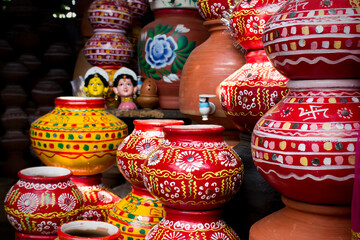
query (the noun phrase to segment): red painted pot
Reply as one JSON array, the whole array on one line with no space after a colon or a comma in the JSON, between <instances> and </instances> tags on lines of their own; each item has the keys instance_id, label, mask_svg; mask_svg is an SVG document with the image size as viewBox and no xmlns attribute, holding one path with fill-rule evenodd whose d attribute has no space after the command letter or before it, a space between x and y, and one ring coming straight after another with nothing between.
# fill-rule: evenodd
<instances>
[{"instance_id":1,"label":"red painted pot","mask_svg":"<svg viewBox=\"0 0 360 240\"><path fill-rule=\"evenodd\" d=\"M247 59L247 63L220 83L220 98L222 110L228 118L238 129L252 132L253 129L256 123L260 118L262 116L285 96L286 96L289 90L286 86L288 79L283 76L272 66L267 57L264 50L252 50L246 55Z\"/></svg>"},{"instance_id":2,"label":"red painted pot","mask_svg":"<svg viewBox=\"0 0 360 240\"><path fill-rule=\"evenodd\" d=\"M167 214L164 219L159 224L152 228L145 238L147 240L178 239L180 240L193 239L195 235L198 239L203 239L220 240L224 239L229 240L239 240L239 237L221 218L222 209L218 209L205 211L187 211L174 209L166 207L165 208Z\"/></svg>"},{"instance_id":3,"label":"red painted pot","mask_svg":"<svg viewBox=\"0 0 360 240\"><path fill-rule=\"evenodd\" d=\"M319 1L291 0L286 2L282 9L271 17L265 27L263 39L265 48L270 60L277 69L284 75L291 79L326 79L351 78L356 79L360 78L360 71L355 69L359 68L360 61L360 30L359 26L360 22L359 18L360 14L358 1L341 1L325 0Z\"/></svg>"},{"instance_id":4,"label":"red painted pot","mask_svg":"<svg viewBox=\"0 0 360 240\"><path fill-rule=\"evenodd\" d=\"M81 194L79 190L70 178L72 174L70 170L59 167L45 167L35 167L24 169L18 172L19 179L16 184L12 186L5 198L5 210L8 219L11 224L16 230L16 239L55 239L57 228L62 224L69 221L77 220L81 215L84 202Z\"/></svg>"},{"instance_id":5,"label":"red painted pot","mask_svg":"<svg viewBox=\"0 0 360 240\"><path fill-rule=\"evenodd\" d=\"M198 10L203 19L208 20L212 20L224 18L231 11L230 8L235 4L235 0L198 0L196 2Z\"/></svg>"},{"instance_id":6,"label":"red painted pot","mask_svg":"<svg viewBox=\"0 0 360 240\"><path fill-rule=\"evenodd\" d=\"M143 164L148 156L160 143L164 136L163 127L167 126L176 125L180 125L184 123L182 120L160 119L138 119L133 121L134 129L132 133L127 137L124 140L119 146L117 152L117 161L118 167L123 176L132 184L140 187L144 188L142 168Z\"/></svg>"},{"instance_id":7,"label":"red painted pot","mask_svg":"<svg viewBox=\"0 0 360 240\"><path fill-rule=\"evenodd\" d=\"M109 223L98 221L74 221L63 224L59 227L57 232L59 237L55 240L83 240L87 239L106 240L116 240L120 239L120 229L117 227Z\"/></svg>"},{"instance_id":8,"label":"red painted pot","mask_svg":"<svg viewBox=\"0 0 360 240\"><path fill-rule=\"evenodd\" d=\"M224 127L219 125L181 125L177 126L166 126L163 130L165 134L164 139L154 151L149 155L144 164L143 171L145 187L166 206L173 208L198 211L212 209L220 207L231 199L239 189L241 185L243 174L243 164L238 156L227 144L223 138Z\"/></svg>"},{"instance_id":9,"label":"red painted pot","mask_svg":"<svg viewBox=\"0 0 360 240\"><path fill-rule=\"evenodd\" d=\"M258 171L271 185L285 196L293 199L310 203L327 204L350 204L352 196L352 188L354 179L355 147L360 126L360 107L360 84L358 80L340 80L306 81L289 81L288 86L291 93L266 113L257 123L253 132L251 145L253 158Z\"/></svg>"},{"instance_id":10,"label":"red painted pot","mask_svg":"<svg viewBox=\"0 0 360 240\"><path fill-rule=\"evenodd\" d=\"M84 203L84 207L80 219L82 220L103 221L107 221L109 211L113 208L114 204L120 200L120 197L115 194L105 187L101 180L101 174L95 174L97 175L81 176L72 176L71 180L74 182L83 195Z\"/></svg>"}]
</instances>

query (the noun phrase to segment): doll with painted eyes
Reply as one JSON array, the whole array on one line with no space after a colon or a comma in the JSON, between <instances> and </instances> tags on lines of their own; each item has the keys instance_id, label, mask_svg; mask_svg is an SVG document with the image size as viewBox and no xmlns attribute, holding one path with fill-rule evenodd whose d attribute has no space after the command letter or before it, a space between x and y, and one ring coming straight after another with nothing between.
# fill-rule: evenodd
<instances>
[{"instance_id":1,"label":"doll with painted eyes","mask_svg":"<svg viewBox=\"0 0 360 240\"><path fill-rule=\"evenodd\" d=\"M109 77L106 71L98 67L92 67L87 71L85 75L84 86L84 90L86 94L86 96L93 97L105 97L108 91L109 87Z\"/></svg>"},{"instance_id":2,"label":"doll with painted eyes","mask_svg":"<svg viewBox=\"0 0 360 240\"><path fill-rule=\"evenodd\" d=\"M134 99L136 97L137 87L137 76L134 71L128 68L124 67L121 67L114 75L114 79L113 90L116 95L121 98L120 104L117 109L137 109L137 105L135 104Z\"/></svg>"}]
</instances>

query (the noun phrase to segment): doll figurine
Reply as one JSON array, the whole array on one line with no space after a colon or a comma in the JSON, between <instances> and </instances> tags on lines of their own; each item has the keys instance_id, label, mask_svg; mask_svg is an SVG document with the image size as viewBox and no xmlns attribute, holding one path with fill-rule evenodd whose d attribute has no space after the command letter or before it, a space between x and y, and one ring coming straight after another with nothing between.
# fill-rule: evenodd
<instances>
[{"instance_id":1,"label":"doll figurine","mask_svg":"<svg viewBox=\"0 0 360 240\"><path fill-rule=\"evenodd\" d=\"M113 90L117 98L117 96L121 98L120 104L117 109L137 109L137 105L134 102L134 98L135 94L137 91L137 76L134 71L128 68L124 67L121 67L114 75L114 79Z\"/></svg>"},{"instance_id":2,"label":"doll figurine","mask_svg":"<svg viewBox=\"0 0 360 240\"><path fill-rule=\"evenodd\" d=\"M106 71L101 68L97 67L92 67L87 71L85 75L84 86L84 90L86 94L86 96L93 97L105 97L109 89L109 77Z\"/></svg>"}]
</instances>

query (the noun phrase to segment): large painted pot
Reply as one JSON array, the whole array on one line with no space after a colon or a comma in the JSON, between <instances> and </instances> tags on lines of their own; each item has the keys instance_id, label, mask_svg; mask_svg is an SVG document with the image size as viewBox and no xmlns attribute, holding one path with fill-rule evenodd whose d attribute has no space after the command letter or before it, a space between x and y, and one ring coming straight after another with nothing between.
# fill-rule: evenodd
<instances>
[{"instance_id":1,"label":"large painted pot","mask_svg":"<svg viewBox=\"0 0 360 240\"><path fill-rule=\"evenodd\" d=\"M267 57L264 50L253 50L246 53L247 60L246 64L226 78L225 80L220 83L220 100L222 109L230 121L239 129L245 131L252 132L253 129L256 123L265 113L282 99L290 91L286 86L288 79L282 75L272 66Z\"/></svg>"},{"instance_id":2,"label":"large painted pot","mask_svg":"<svg viewBox=\"0 0 360 240\"><path fill-rule=\"evenodd\" d=\"M353 70L358 68L360 63L360 30L359 26L360 22L359 18L360 14L358 1L336 1L324 0L320 1L298 0L288 0L280 11L273 15L265 26L263 39L264 45L270 60L278 71L290 79L327 79L360 78L360 71Z\"/></svg>"},{"instance_id":3,"label":"large painted pot","mask_svg":"<svg viewBox=\"0 0 360 240\"><path fill-rule=\"evenodd\" d=\"M196 9L165 8L154 11L154 16L155 20L151 22L142 28L140 40L138 44L138 58L141 75L144 79L151 78L157 81L159 100L159 107L166 109L179 109L179 88L183 67L192 50L206 40L209 35L207 30L203 23L200 15Z\"/></svg>"},{"instance_id":4,"label":"large painted pot","mask_svg":"<svg viewBox=\"0 0 360 240\"><path fill-rule=\"evenodd\" d=\"M222 209L218 209L205 211L186 211L175 209L165 207L167 215L165 217L159 224L153 227L145 239L148 240L177 239L181 240L192 239L203 239L220 240L224 239L229 240L239 240L239 237L221 218Z\"/></svg>"},{"instance_id":5,"label":"large painted pot","mask_svg":"<svg viewBox=\"0 0 360 240\"><path fill-rule=\"evenodd\" d=\"M125 123L113 115L106 112L104 107L105 101L103 98L71 97L58 97L55 101L55 106L54 110L46 114L33 122L30 128L30 136L35 153L44 164L50 166L61 166L70 169L74 175L94 175L105 171L111 167L116 161L116 151L118 146L121 142L128 134L128 129Z\"/></svg>"},{"instance_id":6,"label":"large painted pot","mask_svg":"<svg viewBox=\"0 0 360 240\"><path fill-rule=\"evenodd\" d=\"M145 161L148 156L159 144L163 138L164 134L162 130L164 126L179 125L183 124L185 122L181 120L161 119L138 119L133 121L134 126L134 130L129 136L125 138L123 142L119 145L117 153L117 161L118 167L123 176L132 184L141 187L145 188L143 180L142 168Z\"/></svg>"},{"instance_id":7,"label":"large painted pot","mask_svg":"<svg viewBox=\"0 0 360 240\"><path fill-rule=\"evenodd\" d=\"M71 180L74 182L82 194L84 201L84 205L80 220L102 221L106 222L107 220L109 211L113 208L114 204L120 200L120 197L115 194L110 190L106 188L104 184L101 181L101 174L85 176L72 176Z\"/></svg>"},{"instance_id":8,"label":"large painted pot","mask_svg":"<svg viewBox=\"0 0 360 240\"><path fill-rule=\"evenodd\" d=\"M57 232L59 237L55 240L83 240L87 239L106 240L118 240L120 236L120 229L113 225L105 222L93 221L73 221L66 223L59 227Z\"/></svg>"},{"instance_id":9,"label":"large painted pot","mask_svg":"<svg viewBox=\"0 0 360 240\"><path fill-rule=\"evenodd\" d=\"M10 189L5 198L5 211L9 221L16 231L15 236L16 239L55 239L57 235L57 229L62 224L69 221L77 220L81 215L83 208L83 199L81 193L74 183L69 179L72 175L71 171L67 169L59 167L53 167L43 166L24 169L18 172L19 179Z\"/></svg>"},{"instance_id":10,"label":"large painted pot","mask_svg":"<svg viewBox=\"0 0 360 240\"><path fill-rule=\"evenodd\" d=\"M224 127L219 125L180 125L176 126L167 126L163 128L165 134L164 139L159 145L148 157L144 164L143 171L145 187L166 206L178 209L199 211L218 208L230 200L240 188L243 176L243 164L238 156L227 144L223 138Z\"/></svg>"},{"instance_id":11,"label":"large painted pot","mask_svg":"<svg viewBox=\"0 0 360 240\"><path fill-rule=\"evenodd\" d=\"M286 197L310 203L325 204L350 204L352 196L352 188L354 179L355 147L360 126L360 82L356 80L343 80L301 81L289 80L288 85L291 93L266 113L257 123L253 131L251 145L253 158L258 171L271 185Z\"/></svg>"}]
</instances>

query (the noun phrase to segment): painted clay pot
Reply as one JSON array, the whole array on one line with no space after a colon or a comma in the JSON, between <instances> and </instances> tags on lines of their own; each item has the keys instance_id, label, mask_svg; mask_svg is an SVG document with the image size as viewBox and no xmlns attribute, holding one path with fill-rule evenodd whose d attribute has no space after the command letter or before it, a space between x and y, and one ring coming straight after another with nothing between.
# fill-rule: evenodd
<instances>
[{"instance_id":1,"label":"painted clay pot","mask_svg":"<svg viewBox=\"0 0 360 240\"><path fill-rule=\"evenodd\" d=\"M223 137L224 127L219 125L200 125L193 125L167 126L163 128L165 134L164 139L154 151L149 155L144 164L143 171L145 187L166 206L173 208L185 210L194 210L199 211L213 209L220 207L231 199L239 189L242 182L243 172L243 165L237 154L228 146Z\"/></svg>"},{"instance_id":2,"label":"painted clay pot","mask_svg":"<svg viewBox=\"0 0 360 240\"><path fill-rule=\"evenodd\" d=\"M123 176L132 184L141 187L145 188L143 180L143 175L142 171L143 165L146 159L151 152L157 147L164 137L163 128L166 126L177 125L181 125L185 122L181 120L161 119L138 119L133 121L134 127L133 132L127 137L124 140L119 146L117 152L117 161L118 167Z\"/></svg>"},{"instance_id":3,"label":"painted clay pot","mask_svg":"<svg viewBox=\"0 0 360 240\"><path fill-rule=\"evenodd\" d=\"M272 62L275 68L285 76L291 79L356 79L360 78L360 71L356 70L360 62L360 52L359 5L358 1L334 1L330 0L312 1L293 1L291 0L286 2L282 9L271 17L265 27L263 39L265 49L271 62Z\"/></svg>"},{"instance_id":4,"label":"painted clay pot","mask_svg":"<svg viewBox=\"0 0 360 240\"><path fill-rule=\"evenodd\" d=\"M286 197L310 203L329 204L350 204L352 195L352 188L354 179L355 147L360 124L358 117L360 113L359 103L360 99L360 84L358 80L342 80L302 81L289 80L288 85L290 93L274 107L267 112L257 123L253 132L251 145L253 158L258 171L271 185Z\"/></svg>"},{"instance_id":5,"label":"painted clay pot","mask_svg":"<svg viewBox=\"0 0 360 240\"><path fill-rule=\"evenodd\" d=\"M153 12L160 9L167 9L171 8L172 9L176 8L183 9L196 9L197 5L196 6L196 1L181 0L175 1L169 1L157 0L153 0L155 1L150 1L150 7Z\"/></svg>"},{"instance_id":6,"label":"painted clay pot","mask_svg":"<svg viewBox=\"0 0 360 240\"><path fill-rule=\"evenodd\" d=\"M247 50L252 49L263 49L262 37L264 29L266 23L273 14L278 11L285 1L285 0L243 0L237 3L231 13L229 20L229 26L232 31L233 36L240 45Z\"/></svg>"},{"instance_id":7,"label":"painted clay pot","mask_svg":"<svg viewBox=\"0 0 360 240\"><path fill-rule=\"evenodd\" d=\"M131 9L125 0L94 0L91 4L88 10L89 20L93 29L110 29L125 30L129 29L132 21Z\"/></svg>"},{"instance_id":8,"label":"painted clay pot","mask_svg":"<svg viewBox=\"0 0 360 240\"><path fill-rule=\"evenodd\" d=\"M214 239L239 240L239 237L221 218L222 209L218 209L205 211L187 211L169 208L165 207L167 214L164 219L149 232L145 239L148 240L175 239L179 239L183 240L188 239L193 239L195 236L199 239Z\"/></svg>"},{"instance_id":9,"label":"painted clay pot","mask_svg":"<svg viewBox=\"0 0 360 240\"><path fill-rule=\"evenodd\" d=\"M43 163L49 166L60 166L68 168L76 175L94 175L105 171L111 167L116 161L116 150L118 145L128 134L128 129L125 123L113 115L106 112L104 108L105 102L104 98L70 97L58 97L55 101L55 106L54 110L36 120L31 124L30 131L30 136L32 143L32 147L39 158Z\"/></svg>"},{"instance_id":10,"label":"painted clay pot","mask_svg":"<svg viewBox=\"0 0 360 240\"><path fill-rule=\"evenodd\" d=\"M221 19L225 17L230 12L231 12L230 8L235 4L235 0L228 0L230 1L224 0L198 0L196 2L198 10L203 19L208 20Z\"/></svg>"},{"instance_id":11,"label":"painted clay pot","mask_svg":"<svg viewBox=\"0 0 360 240\"><path fill-rule=\"evenodd\" d=\"M152 79L148 78L144 80L141 86L140 94L138 98L137 99L138 104L144 109L154 109L158 106L159 100L159 98L157 92L157 87L156 83L154 79Z\"/></svg>"},{"instance_id":12,"label":"painted clay pot","mask_svg":"<svg viewBox=\"0 0 360 240\"><path fill-rule=\"evenodd\" d=\"M117 153L117 162L119 169L122 174L132 185L132 190L130 194L116 204L109 214L109 222L119 227L122 231L122 235L125 239L134 238L139 238L144 239L146 235L152 227L160 222L164 215L164 211L161 202L152 196L147 190L144 185L143 178L143 164L148 156L159 144L164 139L163 126L180 125L184 123L182 120L160 119L138 119L133 121L134 125L134 131L119 145Z\"/></svg>"},{"instance_id":13,"label":"painted clay pot","mask_svg":"<svg viewBox=\"0 0 360 240\"><path fill-rule=\"evenodd\" d=\"M205 123L218 124L222 125L227 129L237 129L226 116L221 107L219 95L219 85L224 79L244 65L246 60L242 52L233 45L233 40L227 28L220 19L204 21L204 24L208 29L210 36L204 43L194 49L191 53L184 66L181 77L179 98L180 104L180 111L189 118L198 123L203 123L202 116L199 110L199 94L212 94L217 96L210 100L215 106L215 112L209 116Z\"/></svg>"},{"instance_id":14,"label":"painted clay pot","mask_svg":"<svg viewBox=\"0 0 360 240\"><path fill-rule=\"evenodd\" d=\"M70 170L59 167L51 167L46 166L42 167L34 167L24 169L18 172L19 180L10 189L5 198L5 210L8 219L12 226L16 229L15 239L56 239L56 229L62 224L69 221L77 220L81 214L84 202L81 194L76 185L72 182L70 178L72 174Z\"/></svg>"},{"instance_id":15,"label":"painted clay pot","mask_svg":"<svg viewBox=\"0 0 360 240\"><path fill-rule=\"evenodd\" d=\"M108 214L116 202L117 202L121 199L115 194L107 189L101 181L101 174L86 176L72 176L71 180L74 182L83 195L84 205L80 220L102 221L106 222L107 220Z\"/></svg>"},{"instance_id":16,"label":"painted clay pot","mask_svg":"<svg viewBox=\"0 0 360 240\"><path fill-rule=\"evenodd\" d=\"M155 20L143 27L141 31L141 35L138 46L138 56L141 75L144 79L149 78L156 80L158 89L159 99L159 107L165 109L179 109L179 90L181 75L184 65L192 50L197 46L204 42L208 38L208 33L198 12L196 9L189 9L170 8L166 9L159 9L153 12Z\"/></svg>"},{"instance_id":17,"label":"painted clay pot","mask_svg":"<svg viewBox=\"0 0 360 240\"><path fill-rule=\"evenodd\" d=\"M154 226L160 223L165 214L162 203L149 193L145 188L138 187L135 185L131 185L132 190L127 196L117 203L109 213L108 218L108 222L120 228L121 232L121 239L137 239L142 240Z\"/></svg>"},{"instance_id":18,"label":"painted clay pot","mask_svg":"<svg viewBox=\"0 0 360 240\"><path fill-rule=\"evenodd\" d=\"M101 29L94 29L94 34L86 43L84 47L84 53L88 61L91 65L98 66L106 66L113 65L120 66L129 65L130 61L133 56L133 49L132 45L125 35L125 30Z\"/></svg>"},{"instance_id":19,"label":"painted clay pot","mask_svg":"<svg viewBox=\"0 0 360 240\"><path fill-rule=\"evenodd\" d=\"M87 239L106 240L118 240L120 235L120 229L113 225L105 222L95 221L74 221L63 224L59 227L57 232L59 237L55 240L83 240Z\"/></svg>"},{"instance_id":20,"label":"painted clay pot","mask_svg":"<svg viewBox=\"0 0 360 240\"><path fill-rule=\"evenodd\" d=\"M253 50L246 53L247 60L246 64L229 76L223 81L220 84L220 98L222 110L231 122L240 130L251 132L259 118L281 100L290 91L286 86L288 79L281 75L271 64L267 58L264 50Z\"/></svg>"}]
</instances>

